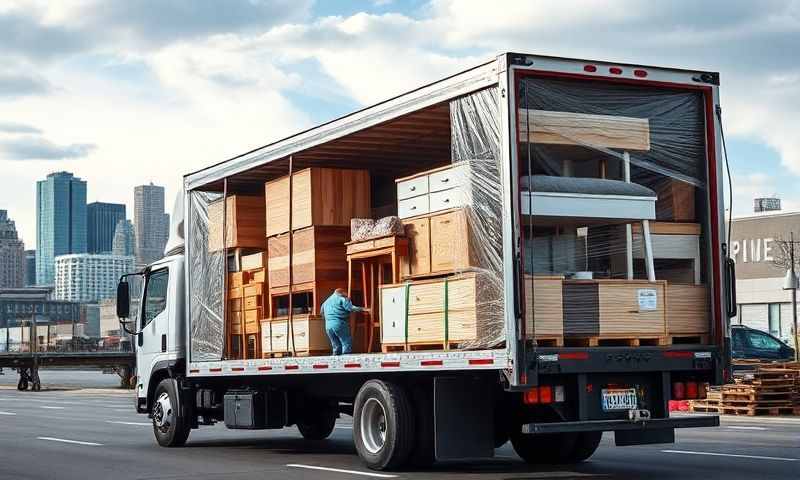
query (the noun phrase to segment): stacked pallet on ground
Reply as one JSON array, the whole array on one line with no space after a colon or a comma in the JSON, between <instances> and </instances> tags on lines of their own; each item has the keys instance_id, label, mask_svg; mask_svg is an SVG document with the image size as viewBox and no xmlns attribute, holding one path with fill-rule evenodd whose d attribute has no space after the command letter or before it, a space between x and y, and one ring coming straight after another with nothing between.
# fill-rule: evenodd
<instances>
[{"instance_id":1,"label":"stacked pallet on ground","mask_svg":"<svg viewBox=\"0 0 800 480\"><path fill-rule=\"evenodd\" d=\"M708 391L707 399L690 401L691 410L697 412L708 412L737 415L795 415L800 414L800 405L798 401L798 381L800 381L800 365L788 363L783 364L775 363L753 365L753 370L743 371L736 375L734 383L712 388Z\"/></svg>"}]
</instances>

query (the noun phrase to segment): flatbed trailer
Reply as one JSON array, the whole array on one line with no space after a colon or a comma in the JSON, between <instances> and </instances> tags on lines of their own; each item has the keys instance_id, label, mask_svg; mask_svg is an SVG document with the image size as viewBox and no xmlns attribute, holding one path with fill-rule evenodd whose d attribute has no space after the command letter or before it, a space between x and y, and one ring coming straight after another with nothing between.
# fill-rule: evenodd
<instances>
[{"instance_id":1,"label":"flatbed trailer","mask_svg":"<svg viewBox=\"0 0 800 480\"><path fill-rule=\"evenodd\" d=\"M675 428L719 425L716 417L670 418L667 406L674 381L722 383L728 372L729 320L735 301L723 239L722 158L720 150L719 79L717 73L511 53L504 53L484 64L185 176L174 219L176 238L168 243L168 256L137 274L145 281L139 313L130 312L131 276L122 279L117 300L122 324L138 336L137 410L152 417L156 439L163 446L183 445L192 428L224 420L229 428L280 428L296 424L306 439L327 438L338 414L354 415L354 442L361 458L372 469L395 469L410 462L422 466L433 461L492 457L494 448L511 439L517 452L528 462L576 462L588 458L598 446L601 432L614 430L618 445L673 442ZM497 280L503 286L490 314L497 317L500 335L474 349L356 353L338 356L287 356L276 358L226 359L224 307L209 297L225 296L225 273L215 280L208 270L208 200L258 190L265 180L305 167L329 165L334 159L345 168L367 168L377 176L417 161L424 163L465 145L451 122L443 123L438 109L462 98L468 103L469 119L460 136L480 128L496 132L497 199L502 211L490 243L497 244ZM530 140L525 154L520 137L534 138L535 132L520 130L520 108L528 108L529 79L554 79L582 85L691 94L696 110L693 125L702 141L702 182L696 196L702 233L697 240L703 261L695 257L695 278L702 278L708 290L708 323L700 344L658 342L655 346L539 346L534 325L525 325L534 301L526 296L526 230L534 228L523 217L535 208L523 201L524 155L530 172ZM644 266L649 280L653 281L653 255L645 220ZM148 315L149 291L157 273L162 281L154 315ZM601 147L606 154L625 160L626 175L630 176L630 156ZM601 194L594 205L620 198ZM417 155L402 155L397 144L412 152L417 142ZM623 409L608 403L635 401ZM372 155L378 160L368 164L359 159ZM381 143L382 136L393 138L394 144ZM640 302L641 310L654 308Z\"/></svg>"}]
</instances>

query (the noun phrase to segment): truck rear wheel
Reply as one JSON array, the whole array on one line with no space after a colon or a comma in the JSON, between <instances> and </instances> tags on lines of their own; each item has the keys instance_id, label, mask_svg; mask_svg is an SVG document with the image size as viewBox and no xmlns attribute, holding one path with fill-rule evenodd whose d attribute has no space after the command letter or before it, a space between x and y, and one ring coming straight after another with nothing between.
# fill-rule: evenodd
<instances>
[{"instance_id":1,"label":"truck rear wheel","mask_svg":"<svg viewBox=\"0 0 800 480\"><path fill-rule=\"evenodd\" d=\"M576 434L532 434L514 433L511 437L512 446L517 454L526 462L532 464L553 464L568 463L568 458L575 447L576 438Z\"/></svg>"},{"instance_id":2,"label":"truck rear wheel","mask_svg":"<svg viewBox=\"0 0 800 480\"><path fill-rule=\"evenodd\" d=\"M353 422L353 433L355 446L361 458L370 469L379 470L395 469L404 465L408 459L413 447L415 436L415 418L407 395L404 389L394 383L377 380L370 380L361 387L355 400Z\"/></svg>"},{"instance_id":3,"label":"truck rear wheel","mask_svg":"<svg viewBox=\"0 0 800 480\"><path fill-rule=\"evenodd\" d=\"M516 453L528 463L535 464L566 464L579 463L589 458L598 448L603 432L581 432L575 433L541 434L536 435L516 433L511 437L512 444Z\"/></svg>"},{"instance_id":4,"label":"truck rear wheel","mask_svg":"<svg viewBox=\"0 0 800 480\"><path fill-rule=\"evenodd\" d=\"M575 446L568 459L568 463L580 463L592 456L599 446L602 436L602 432L583 432L579 433L576 441Z\"/></svg>"},{"instance_id":5,"label":"truck rear wheel","mask_svg":"<svg viewBox=\"0 0 800 480\"><path fill-rule=\"evenodd\" d=\"M184 414L184 410L179 402L177 383L174 379L166 378L161 381L156 388L151 409L154 434L159 445L163 447L176 447L183 446L187 440L191 429L191 424Z\"/></svg>"}]
</instances>

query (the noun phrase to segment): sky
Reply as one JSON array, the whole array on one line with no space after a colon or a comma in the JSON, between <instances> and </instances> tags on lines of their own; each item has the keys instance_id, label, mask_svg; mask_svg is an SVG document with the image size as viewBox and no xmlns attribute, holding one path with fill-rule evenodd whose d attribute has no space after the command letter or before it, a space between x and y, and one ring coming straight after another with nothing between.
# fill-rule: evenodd
<instances>
[{"instance_id":1,"label":"sky","mask_svg":"<svg viewBox=\"0 0 800 480\"><path fill-rule=\"evenodd\" d=\"M800 65L795 60L800 49L800 0L692 1L574 0L543 1L397 0L127 0L0 0L0 173L0 209L8 209L29 249L35 246L35 182L53 171L69 170L88 182L88 201L125 202L132 217L133 186L151 182L165 186L170 206L184 174L477 64L508 51L719 71L724 124L734 187L733 214L748 214L754 196L779 195L786 209L800 210Z\"/></svg>"}]
</instances>

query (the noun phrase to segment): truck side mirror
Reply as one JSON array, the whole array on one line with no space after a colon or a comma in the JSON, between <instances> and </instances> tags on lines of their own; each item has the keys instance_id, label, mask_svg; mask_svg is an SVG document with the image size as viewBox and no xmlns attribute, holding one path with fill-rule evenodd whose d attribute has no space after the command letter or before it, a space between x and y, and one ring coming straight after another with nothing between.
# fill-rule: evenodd
<instances>
[{"instance_id":1,"label":"truck side mirror","mask_svg":"<svg viewBox=\"0 0 800 480\"><path fill-rule=\"evenodd\" d=\"M117 289L116 305L117 315L119 319L129 318L130 312L130 291L129 284L125 279L119 282Z\"/></svg>"}]
</instances>

